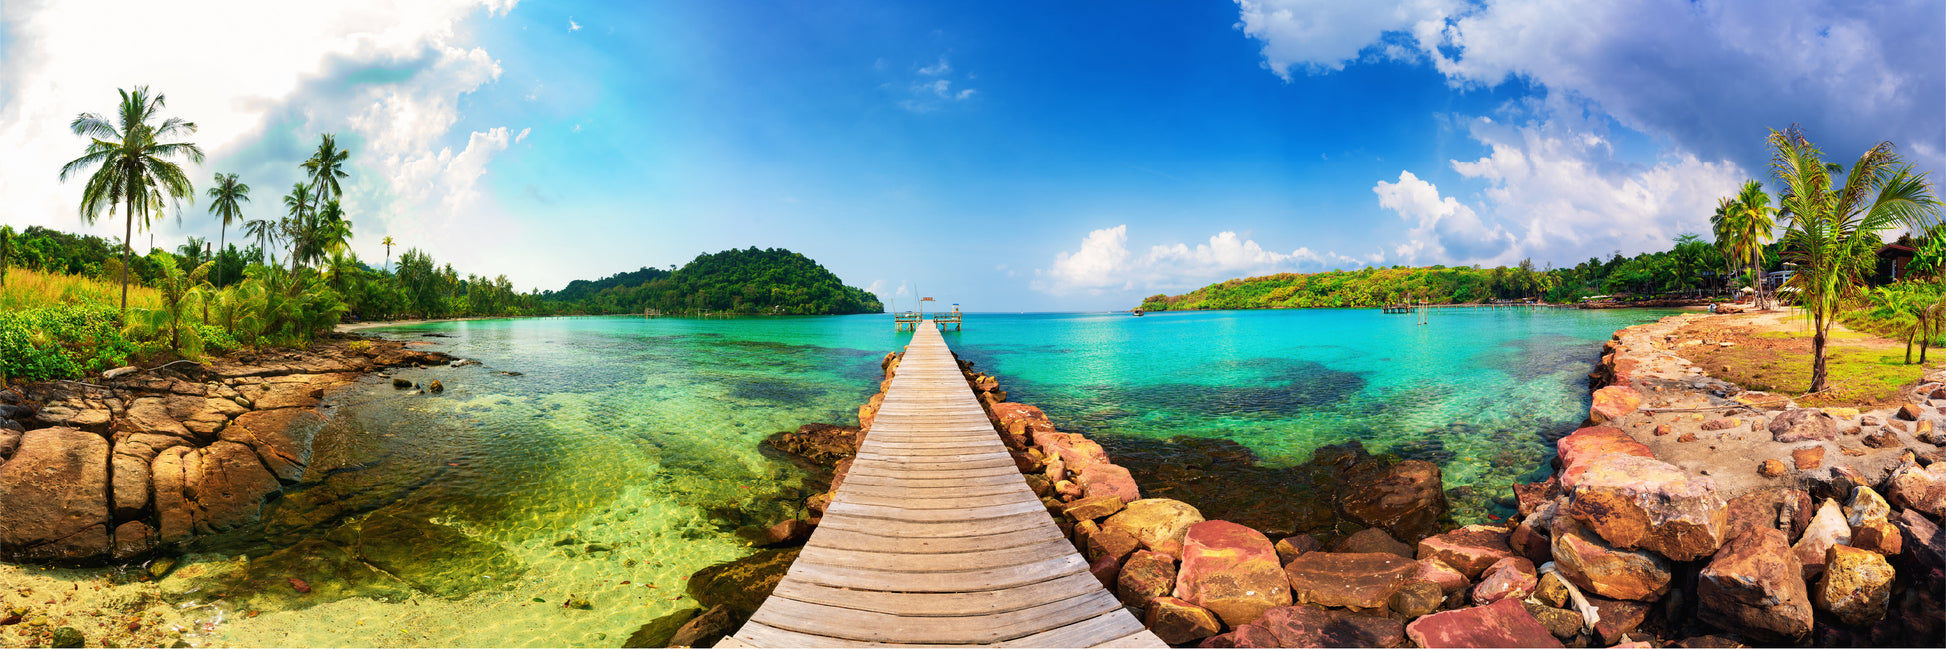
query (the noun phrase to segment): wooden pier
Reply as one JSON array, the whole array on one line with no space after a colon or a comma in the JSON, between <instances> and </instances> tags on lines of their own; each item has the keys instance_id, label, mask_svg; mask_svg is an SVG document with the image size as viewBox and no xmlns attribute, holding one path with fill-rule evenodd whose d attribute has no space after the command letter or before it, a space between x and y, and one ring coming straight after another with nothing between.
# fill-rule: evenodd
<instances>
[{"instance_id":1,"label":"wooden pier","mask_svg":"<svg viewBox=\"0 0 1946 649\"><path fill-rule=\"evenodd\" d=\"M913 311L895 312L895 331L899 332L908 331L916 331L919 327L921 322L928 320L935 324L938 330L944 331L949 324L954 331L960 331L962 326L962 314L957 303L953 304L953 309L949 312L939 312L928 314L925 310L925 302L932 302L933 298L922 298L920 311Z\"/></svg>"},{"instance_id":2,"label":"wooden pier","mask_svg":"<svg viewBox=\"0 0 1946 649\"><path fill-rule=\"evenodd\" d=\"M746 624L717 647L826 647L896 645L1057 647L1166 647L1104 589L1025 481L972 392L932 319L922 319L889 387L881 409L817 529L777 587Z\"/></svg>"}]
</instances>

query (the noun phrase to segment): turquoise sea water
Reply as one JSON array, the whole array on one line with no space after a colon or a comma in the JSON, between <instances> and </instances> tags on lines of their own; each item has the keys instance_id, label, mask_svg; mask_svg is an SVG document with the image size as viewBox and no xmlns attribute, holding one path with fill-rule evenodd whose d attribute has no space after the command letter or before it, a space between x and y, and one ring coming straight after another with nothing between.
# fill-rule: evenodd
<instances>
[{"instance_id":1,"label":"turquoise sea water","mask_svg":"<svg viewBox=\"0 0 1946 649\"><path fill-rule=\"evenodd\" d=\"M791 517L808 492L790 463L759 450L764 436L811 422L855 424L856 407L876 390L879 359L911 337L893 332L889 315L816 318L648 319L629 317L492 320L427 324L372 330L377 335L422 343L482 365L401 370L395 376L423 383L437 377L447 388L437 395L394 390L386 379L369 379L334 396L306 485L268 507L266 527L215 551L261 557L309 538L355 548L367 517L383 516L503 549L499 557L428 553L425 559L450 588L449 597L364 597L265 605L258 617L233 616L205 640L229 645L617 646L637 625L686 605L682 580L696 569L752 551L736 532ZM1470 484L1495 493L1546 462L1549 436L1572 428L1587 412L1586 384L1601 342L1618 328L1660 317L1661 311L1436 310L1422 326L1415 316L1344 310L1161 313L1138 318L1122 314L974 314L945 340L963 357L999 377L1011 399L1041 406L1059 426L1114 442L1191 436L1233 439L1270 466L1301 463L1320 445L1357 439L1369 448L1438 462L1449 486ZM589 598L594 610L563 609L567 595Z\"/></svg>"}]
</instances>

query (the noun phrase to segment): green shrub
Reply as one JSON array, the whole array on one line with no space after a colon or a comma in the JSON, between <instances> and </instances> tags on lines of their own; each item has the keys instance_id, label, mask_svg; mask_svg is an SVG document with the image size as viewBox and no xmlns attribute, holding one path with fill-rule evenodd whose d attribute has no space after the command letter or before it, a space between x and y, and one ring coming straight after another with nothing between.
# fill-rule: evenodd
<instances>
[{"instance_id":1,"label":"green shrub","mask_svg":"<svg viewBox=\"0 0 1946 649\"><path fill-rule=\"evenodd\" d=\"M130 356L150 351L150 347L131 341L122 335L116 309L94 304L77 304L64 306L0 311L0 374L9 378L37 380L56 379L79 379L95 372L126 364Z\"/></svg>"}]
</instances>

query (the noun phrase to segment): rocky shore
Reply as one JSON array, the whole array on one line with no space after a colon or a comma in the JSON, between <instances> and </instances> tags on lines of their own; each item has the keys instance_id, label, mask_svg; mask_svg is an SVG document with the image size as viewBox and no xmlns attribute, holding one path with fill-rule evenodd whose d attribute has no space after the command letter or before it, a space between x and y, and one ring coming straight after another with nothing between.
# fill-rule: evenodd
<instances>
[{"instance_id":1,"label":"rocky shore","mask_svg":"<svg viewBox=\"0 0 1946 649\"><path fill-rule=\"evenodd\" d=\"M20 384L0 392L0 561L80 564L133 561L174 552L199 537L257 523L264 503L301 479L311 456L311 438L325 420L316 410L328 391L382 368L446 363L449 356L404 345L345 336L327 339L305 349L237 353L205 364L173 363L155 368L118 368L91 382L56 381Z\"/></svg>"},{"instance_id":2,"label":"rocky shore","mask_svg":"<svg viewBox=\"0 0 1946 649\"><path fill-rule=\"evenodd\" d=\"M1336 494L1322 503L1228 509L1254 521L1214 520L1186 501L1144 496L1132 473L1086 436L1061 432L1034 406L1008 402L996 379L961 362L966 376L1024 476L1104 585L1161 638L1180 647L1523 647L1942 646L1945 535L1938 527L1946 508L1946 465L1936 465L1946 413L1946 372L1908 390L1908 404L1872 410L1798 408L1786 397L1748 392L1712 377L1671 351L1690 344L1675 335L1689 319L1714 316L1688 314L1616 332L1590 381L1596 392L1585 427L1559 440L1555 473L1545 481L1513 487L1517 515L1501 524L1453 527L1437 465L1368 455L1355 445L1326 448L1290 477L1335 481ZM778 548L697 573L689 589L703 607L650 623L627 646L708 646L740 625L776 584L832 495L829 490L807 501L808 518L778 522L765 540ZM814 425L772 437L770 445L827 470L836 490L897 369L899 354L887 355L880 393L859 408L860 428ZM1170 489L1193 499L1199 492L1179 485L1223 483L1223 461L1190 461ZM1204 460L1233 455L1205 448Z\"/></svg>"}]
</instances>

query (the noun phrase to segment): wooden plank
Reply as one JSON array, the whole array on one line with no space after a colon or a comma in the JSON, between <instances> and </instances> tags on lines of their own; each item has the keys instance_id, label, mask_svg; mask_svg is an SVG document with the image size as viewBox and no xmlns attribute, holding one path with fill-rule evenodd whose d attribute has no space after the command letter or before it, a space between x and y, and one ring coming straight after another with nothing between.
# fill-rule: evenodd
<instances>
[{"instance_id":1,"label":"wooden plank","mask_svg":"<svg viewBox=\"0 0 1946 649\"><path fill-rule=\"evenodd\" d=\"M929 486L854 484L848 481L839 487L840 498L846 498L842 494L855 494L863 496L912 498L921 500L978 496L1007 495L1021 495L1028 499L1039 500L1023 482L1014 484L969 485L965 484L937 484Z\"/></svg>"},{"instance_id":2,"label":"wooden plank","mask_svg":"<svg viewBox=\"0 0 1946 649\"><path fill-rule=\"evenodd\" d=\"M1037 526L1001 531L987 530L983 533L958 536L912 537L889 535L821 525L806 546L833 547L854 550L893 553L966 552L988 549L1004 549L1038 544L1050 540L1064 540L1058 529L1052 526Z\"/></svg>"},{"instance_id":3,"label":"wooden plank","mask_svg":"<svg viewBox=\"0 0 1946 649\"><path fill-rule=\"evenodd\" d=\"M985 485L1025 485L1024 478L1015 470L995 471L990 475L956 475L931 478L902 478L863 472L854 472L848 473L841 486L864 485L909 486L916 488L965 486L970 487ZM905 476L907 472L895 472Z\"/></svg>"},{"instance_id":4,"label":"wooden plank","mask_svg":"<svg viewBox=\"0 0 1946 649\"><path fill-rule=\"evenodd\" d=\"M896 647L914 649L964 649L968 646L963 644L914 645L902 644L868 643L777 629L757 622L748 622L737 632L736 637L755 646L768 647L799 647L807 649L832 649L852 647Z\"/></svg>"},{"instance_id":5,"label":"wooden plank","mask_svg":"<svg viewBox=\"0 0 1946 649\"><path fill-rule=\"evenodd\" d=\"M1011 588L1087 571L1087 564L1078 554L1071 553L1025 564L950 572L911 572L878 570L846 566L831 566L801 559L794 561L786 577L834 587L902 592L963 592Z\"/></svg>"},{"instance_id":6,"label":"wooden plank","mask_svg":"<svg viewBox=\"0 0 1946 649\"><path fill-rule=\"evenodd\" d=\"M713 646L719 648L731 648L735 649L756 647L756 646L743 641L733 636L727 636L720 640Z\"/></svg>"},{"instance_id":7,"label":"wooden plank","mask_svg":"<svg viewBox=\"0 0 1946 649\"><path fill-rule=\"evenodd\" d=\"M1003 613L1105 591L1092 575L1084 572L1013 588L974 592L918 593L892 592L835 588L796 580L783 580L773 592L773 597L786 597L794 600L862 610L915 617L938 616L966 616Z\"/></svg>"},{"instance_id":8,"label":"wooden plank","mask_svg":"<svg viewBox=\"0 0 1946 649\"><path fill-rule=\"evenodd\" d=\"M948 470L912 469L888 466L875 466L854 464L846 478L847 484L854 477L872 476L892 479L908 478L914 480L945 480L1004 477L1014 479L1024 479L1015 465L1010 463L1006 465L993 465L964 467Z\"/></svg>"},{"instance_id":9,"label":"wooden plank","mask_svg":"<svg viewBox=\"0 0 1946 649\"><path fill-rule=\"evenodd\" d=\"M1145 630L1141 623L1125 610L1116 610L1100 616L1037 634L1000 643L1001 647L1084 647L1137 634ZM1158 642L1157 646L1166 646Z\"/></svg>"},{"instance_id":10,"label":"wooden plank","mask_svg":"<svg viewBox=\"0 0 1946 649\"><path fill-rule=\"evenodd\" d=\"M856 460L881 462L898 465L950 463L973 463L999 461L1011 464L1013 459L1003 450L990 452L929 456L918 458L902 455L890 455L861 452L855 455Z\"/></svg>"},{"instance_id":11,"label":"wooden plank","mask_svg":"<svg viewBox=\"0 0 1946 649\"><path fill-rule=\"evenodd\" d=\"M774 597L767 601L750 619L771 627L857 641L905 643L995 643L1063 627L1121 609L1120 602L1098 590L1088 596L1076 597L1009 612L969 617L911 617L816 604Z\"/></svg>"},{"instance_id":12,"label":"wooden plank","mask_svg":"<svg viewBox=\"0 0 1946 649\"><path fill-rule=\"evenodd\" d=\"M1023 490L997 494L967 495L939 494L928 498L917 494L895 495L883 495L859 492L841 493L840 501L854 505L875 506L914 510L960 510L984 508L1030 502L1033 508L1043 508L1042 502L1029 491Z\"/></svg>"},{"instance_id":13,"label":"wooden plank","mask_svg":"<svg viewBox=\"0 0 1946 649\"><path fill-rule=\"evenodd\" d=\"M946 461L939 458L956 458L951 461L960 461L959 458L976 457L988 457L996 451L1005 456L1005 447L996 441L990 441L985 444L976 445L968 444L956 444L950 447L889 449L877 444L867 443L860 448L861 454L879 455L896 452L902 457L915 461Z\"/></svg>"},{"instance_id":14,"label":"wooden plank","mask_svg":"<svg viewBox=\"0 0 1946 649\"><path fill-rule=\"evenodd\" d=\"M1165 643L1151 631L1145 629L1124 637L1093 645L1094 647L1113 648L1144 648L1167 647Z\"/></svg>"},{"instance_id":15,"label":"wooden plank","mask_svg":"<svg viewBox=\"0 0 1946 649\"><path fill-rule=\"evenodd\" d=\"M877 518L888 522L915 523L966 521L1001 518L1020 514L1035 513L1046 514L1045 507L1039 500L1027 502L1014 502L953 510L914 509L895 506L864 504L853 502L833 502L826 509L826 516L835 515L865 518Z\"/></svg>"},{"instance_id":16,"label":"wooden plank","mask_svg":"<svg viewBox=\"0 0 1946 649\"><path fill-rule=\"evenodd\" d=\"M1044 511L990 519L941 521L937 522L907 522L894 526L883 519L828 513L820 520L819 529L841 529L892 536L904 536L918 538L935 538L981 536L992 533L995 529L1017 529L1032 525L1053 524L1051 515Z\"/></svg>"},{"instance_id":17,"label":"wooden plank","mask_svg":"<svg viewBox=\"0 0 1946 649\"><path fill-rule=\"evenodd\" d=\"M854 567L897 572L962 572L972 569L999 568L1033 563L1064 554L1075 553L1074 546L1064 539L1055 539L1024 547L989 549L956 553L934 553L922 554L877 552L808 545L801 551L797 561L807 561L835 567Z\"/></svg>"}]
</instances>

